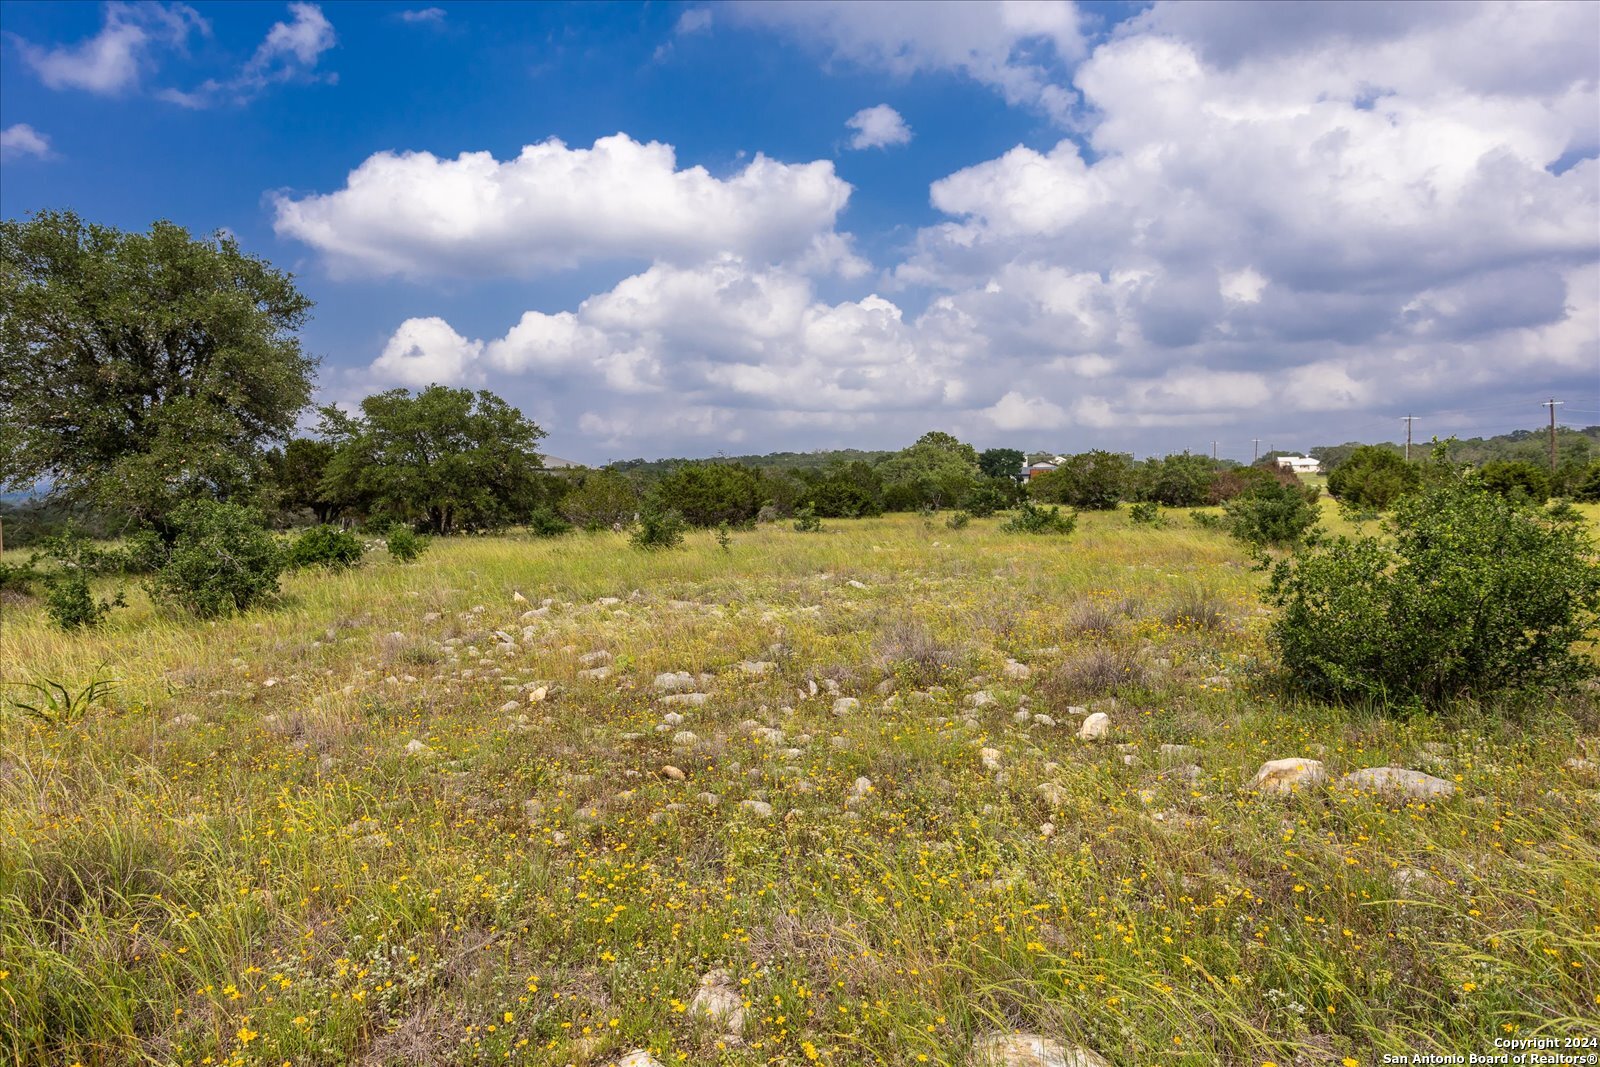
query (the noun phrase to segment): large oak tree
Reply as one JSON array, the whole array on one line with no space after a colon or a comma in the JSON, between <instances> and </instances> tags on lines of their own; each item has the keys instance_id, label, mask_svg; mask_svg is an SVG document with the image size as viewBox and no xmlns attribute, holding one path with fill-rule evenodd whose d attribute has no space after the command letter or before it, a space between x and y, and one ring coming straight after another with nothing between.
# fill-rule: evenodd
<instances>
[{"instance_id":1,"label":"large oak tree","mask_svg":"<svg viewBox=\"0 0 1600 1067\"><path fill-rule=\"evenodd\" d=\"M288 274L243 251L226 233L200 239L170 222L156 222L146 234L87 223L71 212L42 212L27 220L0 221L0 488L19 489L47 485L55 496L126 514L161 528L170 512L185 499L236 497L250 489L268 444L286 438L310 397L315 361L303 353L296 333L312 306Z\"/></svg>"}]
</instances>

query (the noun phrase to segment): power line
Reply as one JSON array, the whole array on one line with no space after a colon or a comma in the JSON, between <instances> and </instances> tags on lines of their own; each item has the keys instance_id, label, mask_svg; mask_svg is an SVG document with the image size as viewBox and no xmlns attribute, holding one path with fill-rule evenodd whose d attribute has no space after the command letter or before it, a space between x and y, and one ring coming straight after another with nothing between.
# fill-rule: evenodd
<instances>
[{"instance_id":1,"label":"power line","mask_svg":"<svg viewBox=\"0 0 1600 1067\"><path fill-rule=\"evenodd\" d=\"M1406 422L1406 432L1405 459L1409 462L1412 440L1412 425L1417 417L1409 414L1401 418Z\"/></svg>"},{"instance_id":2,"label":"power line","mask_svg":"<svg viewBox=\"0 0 1600 1067\"><path fill-rule=\"evenodd\" d=\"M1550 412L1549 433L1549 446L1550 466L1553 473L1557 468L1557 442L1556 407L1564 403L1552 397L1541 405L1548 407Z\"/></svg>"}]
</instances>

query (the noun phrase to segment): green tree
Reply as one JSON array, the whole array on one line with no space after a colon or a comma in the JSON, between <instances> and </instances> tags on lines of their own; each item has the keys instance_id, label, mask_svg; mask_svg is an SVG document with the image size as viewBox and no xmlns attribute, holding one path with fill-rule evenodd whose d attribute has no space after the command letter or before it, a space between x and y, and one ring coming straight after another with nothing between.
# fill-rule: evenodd
<instances>
[{"instance_id":1,"label":"green tree","mask_svg":"<svg viewBox=\"0 0 1600 1067\"><path fill-rule=\"evenodd\" d=\"M1007 448L989 448L978 455L979 469L984 476L991 478L1007 477L1015 480L1018 476L1026 458L1022 450Z\"/></svg>"},{"instance_id":2,"label":"green tree","mask_svg":"<svg viewBox=\"0 0 1600 1067\"><path fill-rule=\"evenodd\" d=\"M764 485L761 472L741 464L713 462L689 462L674 468L655 485L654 492L665 508L675 509L691 526L710 527L724 522L739 523L753 519L764 501Z\"/></svg>"},{"instance_id":3,"label":"green tree","mask_svg":"<svg viewBox=\"0 0 1600 1067\"><path fill-rule=\"evenodd\" d=\"M309 400L315 361L303 353L296 335L312 305L287 274L244 252L229 235L195 239L182 227L158 221L147 234L84 223L71 212L42 212L25 221L0 221L0 488L24 488L48 480L55 495L131 516L171 533L166 517L185 499L239 497L249 492L269 443L286 438Z\"/></svg>"},{"instance_id":4,"label":"green tree","mask_svg":"<svg viewBox=\"0 0 1600 1067\"><path fill-rule=\"evenodd\" d=\"M1328 472L1328 491L1341 502L1357 507L1379 510L1386 509L1403 496L1416 491L1421 486L1421 471L1390 446L1364 445L1353 449L1345 459Z\"/></svg>"},{"instance_id":5,"label":"green tree","mask_svg":"<svg viewBox=\"0 0 1600 1067\"><path fill-rule=\"evenodd\" d=\"M365 397L356 416L330 406L322 409L321 433L337 445L323 481L323 491L340 504L364 511L370 518L421 524L430 532L447 535L459 530L496 529L525 518L536 502L542 460L536 446L545 432L494 393L432 385L414 395L402 388Z\"/></svg>"},{"instance_id":6,"label":"green tree","mask_svg":"<svg viewBox=\"0 0 1600 1067\"><path fill-rule=\"evenodd\" d=\"M309 510L319 525L329 523L338 511L338 504L324 492L323 481L336 449L332 442L298 437L289 441L284 450L270 454L271 480L278 507L290 511Z\"/></svg>"},{"instance_id":7,"label":"green tree","mask_svg":"<svg viewBox=\"0 0 1600 1067\"><path fill-rule=\"evenodd\" d=\"M1550 497L1552 489L1552 478L1549 469L1527 461L1517 460L1499 460L1486 463L1479 468L1479 479L1485 488L1505 496L1542 503Z\"/></svg>"},{"instance_id":8,"label":"green tree","mask_svg":"<svg viewBox=\"0 0 1600 1067\"><path fill-rule=\"evenodd\" d=\"M1279 612L1271 633L1287 677L1302 689L1326 698L1395 698L1435 703L1461 696L1488 696L1507 689L1561 686L1593 673L1593 663L1578 649L1600 619L1600 574L1585 527L1487 491L1474 476L1430 478L1426 489L1400 501L1387 524L1387 537L1332 538L1317 542L1274 567L1266 597Z\"/></svg>"},{"instance_id":9,"label":"green tree","mask_svg":"<svg viewBox=\"0 0 1600 1067\"><path fill-rule=\"evenodd\" d=\"M1133 480L1136 495L1142 500L1170 507L1196 507L1206 504L1217 467L1216 463L1207 457L1192 455L1186 452L1158 459L1152 458L1137 466Z\"/></svg>"},{"instance_id":10,"label":"green tree","mask_svg":"<svg viewBox=\"0 0 1600 1067\"><path fill-rule=\"evenodd\" d=\"M1055 470L1039 476L1030 483L1030 494L1047 502L1066 504L1076 508L1095 510L1113 510L1121 500L1128 496L1133 485L1133 465L1129 455L1101 450L1094 450L1069 457Z\"/></svg>"},{"instance_id":11,"label":"green tree","mask_svg":"<svg viewBox=\"0 0 1600 1067\"><path fill-rule=\"evenodd\" d=\"M884 483L876 468L860 460L846 463L833 462L821 470L801 470L794 473L802 488L796 502L811 506L819 517L836 518L868 517L881 514L884 509Z\"/></svg>"},{"instance_id":12,"label":"green tree","mask_svg":"<svg viewBox=\"0 0 1600 1067\"><path fill-rule=\"evenodd\" d=\"M942 507L955 505L972 490L980 475L978 455L973 447L946 433L931 430L906 448L884 460L877 468L884 484L885 506L892 510L909 510L923 506Z\"/></svg>"},{"instance_id":13,"label":"green tree","mask_svg":"<svg viewBox=\"0 0 1600 1067\"><path fill-rule=\"evenodd\" d=\"M636 484L625 474L609 468L586 473L581 484L562 499L559 509L562 516L575 525L591 531L630 524L639 508L640 498Z\"/></svg>"}]
</instances>

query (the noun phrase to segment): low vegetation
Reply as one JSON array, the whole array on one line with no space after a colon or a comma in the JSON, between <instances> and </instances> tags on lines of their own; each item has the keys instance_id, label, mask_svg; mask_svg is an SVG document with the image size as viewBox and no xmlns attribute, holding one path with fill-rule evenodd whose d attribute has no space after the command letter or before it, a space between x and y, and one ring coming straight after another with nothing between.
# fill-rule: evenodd
<instances>
[{"instance_id":1,"label":"low vegetation","mask_svg":"<svg viewBox=\"0 0 1600 1067\"><path fill-rule=\"evenodd\" d=\"M1336 706L1285 694L1270 669L1279 651L1250 548L1189 521L1139 525L1124 511L1084 512L1072 537L1027 537L976 517L959 530L907 516L830 523L816 536L762 523L720 545L713 531L686 531L679 550L635 553L620 534L447 538L410 566L370 552L359 567L288 571L269 605L209 621L163 610L126 577L94 576L94 596L125 587L128 603L96 628L61 633L36 599L7 602L0 661L30 669L7 694L0 770L0 1059L23 1064L614 1064L640 1048L663 1064L965 1064L993 1034L1025 1029L1123 1064L1377 1064L1384 1052L1481 1053L1487 1038L1568 1035L1600 1011L1599 695L1579 685L1534 698L1449 699L1396 716L1380 694ZM1461 542L1515 523L1478 498ZM1384 543L1422 567L1403 524ZM1348 533L1331 501L1320 502L1326 526ZM1317 761L1259 775L1267 760Z\"/></svg>"}]
</instances>

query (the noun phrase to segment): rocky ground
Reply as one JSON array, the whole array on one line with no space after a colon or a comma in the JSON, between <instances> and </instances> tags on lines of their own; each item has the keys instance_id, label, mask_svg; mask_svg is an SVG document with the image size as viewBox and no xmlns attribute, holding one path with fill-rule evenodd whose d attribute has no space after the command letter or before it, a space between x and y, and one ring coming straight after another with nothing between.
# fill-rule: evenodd
<instances>
[{"instance_id":1,"label":"rocky ground","mask_svg":"<svg viewBox=\"0 0 1600 1067\"><path fill-rule=\"evenodd\" d=\"M1600 1017L1600 744L1594 695L1408 716L1289 703L1263 684L1265 619L1245 554L1208 530L1135 528L1121 515L1089 515L1071 539L1005 535L983 521L959 532L913 517L739 533L726 553L704 534L679 553L640 554L618 536L453 540L408 568L377 559L348 574L296 576L277 610L211 625L157 619L138 601L102 635L58 637L29 606L9 607L0 656L53 678L117 677L117 694L72 723L10 715L0 754L0 1051L24 1063L1014 1064L1376 1064L1384 1051L1484 1052L1496 1036L1567 1035Z\"/></svg>"}]
</instances>

